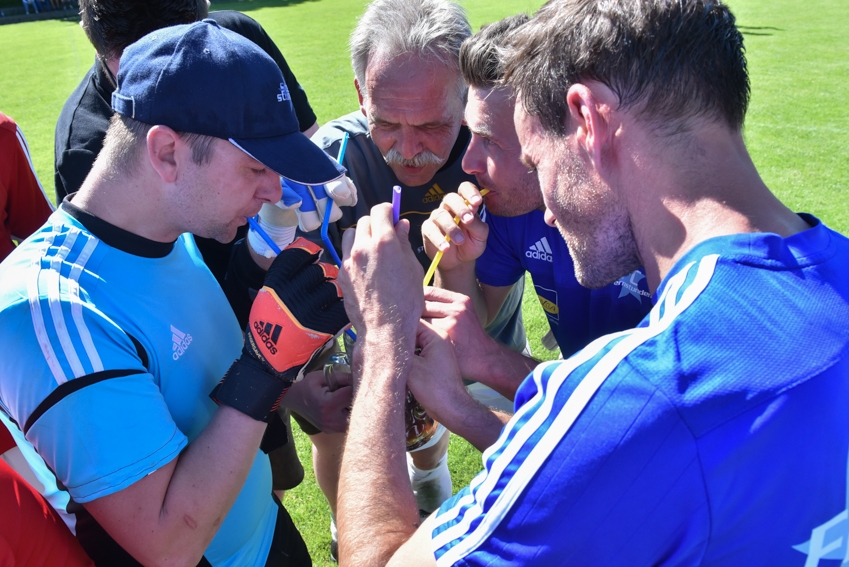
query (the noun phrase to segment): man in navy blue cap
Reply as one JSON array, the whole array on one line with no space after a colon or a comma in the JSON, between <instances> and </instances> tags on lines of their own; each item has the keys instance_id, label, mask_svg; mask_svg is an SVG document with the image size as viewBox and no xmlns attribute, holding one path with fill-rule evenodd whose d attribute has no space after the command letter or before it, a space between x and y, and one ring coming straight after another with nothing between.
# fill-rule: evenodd
<instances>
[{"instance_id":1,"label":"man in navy blue cap","mask_svg":"<svg viewBox=\"0 0 849 567\"><path fill-rule=\"evenodd\" d=\"M306 547L283 507L272 498L269 460L258 450L268 420L307 362L347 324L334 268L318 262L319 248L299 239L276 258L252 309L245 338L218 284L201 259L190 233L225 241L265 204L281 199L280 176L305 184L321 184L339 178L344 170L301 134L282 75L272 59L250 42L210 21L158 30L125 50L112 103L115 110L104 146L82 188L0 267L0 339L14 356L0 360L0 414L39 477L53 506L68 514L69 525L97 564L309 565Z\"/></svg>"}]
</instances>

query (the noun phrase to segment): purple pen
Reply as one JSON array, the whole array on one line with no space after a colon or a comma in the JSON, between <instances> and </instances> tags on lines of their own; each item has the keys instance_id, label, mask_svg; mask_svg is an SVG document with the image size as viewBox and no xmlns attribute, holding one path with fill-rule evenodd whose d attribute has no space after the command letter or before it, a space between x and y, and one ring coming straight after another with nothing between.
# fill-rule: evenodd
<instances>
[{"instance_id":1,"label":"purple pen","mask_svg":"<svg viewBox=\"0 0 849 567\"><path fill-rule=\"evenodd\" d=\"M397 225L399 221L400 217L401 188L401 187L396 184L393 188L392 201L393 221L393 225Z\"/></svg>"}]
</instances>

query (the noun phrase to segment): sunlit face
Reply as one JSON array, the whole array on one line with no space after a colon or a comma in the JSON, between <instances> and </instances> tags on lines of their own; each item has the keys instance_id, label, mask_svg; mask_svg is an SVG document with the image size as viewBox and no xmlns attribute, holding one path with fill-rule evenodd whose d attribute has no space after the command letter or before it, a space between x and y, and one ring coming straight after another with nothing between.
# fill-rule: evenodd
<instances>
[{"instance_id":1,"label":"sunlit face","mask_svg":"<svg viewBox=\"0 0 849 567\"><path fill-rule=\"evenodd\" d=\"M423 60L416 56L406 55L389 60L378 56L373 56L366 69L366 91L359 85L361 109L368 118L370 135L398 179L406 186L419 186L428 183L445 163L457 138L462 121L463 104L459 87L459 72L433 60Z\"/></svg>"},{"instance_id":2,"label":"sunlit face","mask_svg":"<svg viewBox=\"0 0 849 567\"><path fill-rule=\"evenodd\" d=\"M520 161L521 151L513 119L514 100L510 88L481 89L471 86L465 110L465 121L473 135L462 162L464 171L475 176L479 186L491 190L486 197L486 209L499 216L515 216L524 214L544 206L536 174L528 170Z\"/></svg>"},{"instance_id":3,"label":"sunlit face","mask_svg":"<svg viewBox=\"0 0 849 567\"><path fill-rule=\"evenodd\" d=\"M182 211L182 222L188 232L225 243L232 241L236 234L237 229L258 213L263 203L274 203L281 199L281 188L278 174L268 168L227 141L218 139L214 141L212 158L202 166L189 162L177 180L175 211Z\"/></svg>"},{"instance_id":4,"label":"sunlit face","mask_svg":"<svg viewBox=\"0 0 849 567\"><path fill-rule=\"evenodd\" d=\"M573 136L559 138L545 132L537 117L528 115L519 103L515 106L514 119L517 133L522 149L522 161L528 169L536 171L544 201L546 222L558 229L566 242L573 260L577 281L587 288L601 288L640 267L635 239L633 235L627 210L618 194L606 184L587 160L583 158Z\"/></svg>"}]
</instances>

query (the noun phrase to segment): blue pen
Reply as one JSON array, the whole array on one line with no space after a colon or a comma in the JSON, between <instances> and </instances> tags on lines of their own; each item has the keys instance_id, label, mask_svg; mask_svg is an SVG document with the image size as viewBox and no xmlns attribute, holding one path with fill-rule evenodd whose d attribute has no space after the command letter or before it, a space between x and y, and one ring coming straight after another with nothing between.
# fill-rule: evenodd
<instances>
[{"instance_id":1,"label":"blue pen","mask_svg":"<svg viewBox=\"0 0 849 567\"><path fill-rule=\"evenodd\" d=\"M341 267L341 261L329 237L328 231L330 218L332 210L332 204L329 204L325 209L320 232L321 237L326 249L329 253L338 267ZM337 156L337 162L342 164L346 150L349 137L349 133L345 132L341 143L339 152ZM358 339L353 329L349 328L345 332L348 337L354 342Z\"/></svg>"}]
</instances>

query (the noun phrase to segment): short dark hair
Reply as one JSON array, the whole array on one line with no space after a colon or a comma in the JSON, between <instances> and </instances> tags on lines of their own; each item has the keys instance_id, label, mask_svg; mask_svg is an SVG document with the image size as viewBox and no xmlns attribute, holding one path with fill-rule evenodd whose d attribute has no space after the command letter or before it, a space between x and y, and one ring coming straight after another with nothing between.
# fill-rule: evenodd
<instances>
[{"instance_id":1,"label":"short dark hair","mask_svg":"<svg viewBox=\"0 0 849 567\"><path fill-rule=\"evenodd\" d=\"M88 38L99 54L106 57L119 57L126 47L154 30L173 25L186 24L205 18L208 13L207 0L79 0L79 6L82 26Z\"/></svg>"},{"instance_id":2,"label":"short dark hair","mask_svg":"<svg viewBox=\"0 0 849 567\"><path fill-rule=\"evenodd\" d=\"M518 14L484 26L475 34L464 41L460 49L459 60L460 70L467 85L476 88L492 88L500 82L504 75L502 59L500 50L509 34L528 21L529 17L524 14Z\"/></svg>"},{"instance_id":3,"label":"short dark hair","mask_svg":"<svg viewBox=\"0 0 849 567\"><path fill-rule=\"evenodd\" d=\"M544 129L551 134L565 135L568 112L565 95L572 84L585 80L601 81L617 94L620 108L635 109L637 116L650 122L663 133L673 134L686 127L685 120L702 116L724 121L733 128L742 128L750 94L750 89L742 35L737 28L733 14L718 0L549 0L532 20L511 36L509 53L505 61L505 80L512 86L525 110L539 118Z\"/></svg>"},{"instance_id":4,"label":"short dark hair","mask_svg":"<svg viewBox=\"0 0 849 567\"><path fill-rule=\"evenodd\" d=\"M111 169L129 174L136 173L148 132L154 126L136 120L116 112L112 115L103 144L104 150L99 154L110 161L109 165ZM181 132L177 131L178 136L188 144L192 151L192 161L197 165L203 165L209 162L212 157L214 143L217 138L200 134Z\"/></svg>"}]
</instances>

